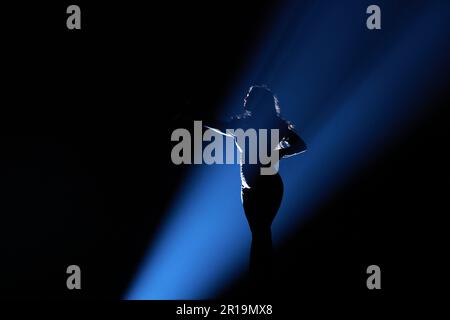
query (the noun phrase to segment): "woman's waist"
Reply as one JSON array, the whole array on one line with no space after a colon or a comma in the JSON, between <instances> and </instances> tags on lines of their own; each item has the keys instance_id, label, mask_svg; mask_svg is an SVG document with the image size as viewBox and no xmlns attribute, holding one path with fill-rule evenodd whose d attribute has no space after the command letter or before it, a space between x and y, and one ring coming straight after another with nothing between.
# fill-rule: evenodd
<instances>
[{"instance_id":1,"label":"woman's waist","mask_svg":"<svg viewBox=\"0 0 450 320\"><path fill-rule=\"evenodd\" d=\"M279 165L278 163L274 164L268 163L270 164L255 163L257 164L245 164L241 163L240 166L240 170L244 175L253 176L274 176L279 175Z\"/></svg>"},{"instance_id":2,"label":"woman's waist","mask_svg":"<svg viewBox=\"0 0 450 320\"><path fill-rule=\"evenodd\" d=\"M265 167L254 165L241 165L241 171L240 169L241 175L242 185L245 187L251 187L263 183L268 183L272 184L277 183L282 183L281 177L278 171L271 171L264 174L264 170L262 173L261 170Z\"/></svg>"}]
</instances>

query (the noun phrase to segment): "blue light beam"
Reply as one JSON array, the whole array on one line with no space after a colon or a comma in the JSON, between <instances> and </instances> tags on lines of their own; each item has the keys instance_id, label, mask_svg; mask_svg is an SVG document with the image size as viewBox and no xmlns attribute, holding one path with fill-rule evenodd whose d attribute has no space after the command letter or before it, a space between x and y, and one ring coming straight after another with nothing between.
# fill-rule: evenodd
<instances>
[{"instance_id":1,"label":"blue light beam","mask_svg":"<svg viewBox=\"0 0 450 320\"><path fill-rule=\"evenodd\" d=\"M379 0L384 16L389 17L389 12L399 13L398 17L384 20L383 29L378 34L365 30L364 1L331 3L327 1L317 1L300 9L295 2L287 5L255 57L241 77L225 105L225 111L230 111L242 97L246 88L253 83L266 83L280 96L283 113L296 124L309 147L308 153L281 161L281 172L286 187L283 202L273 226L274 241L278 244L313 212L318 203L326 200L329 195L379 153L423 113L425 108L418 103L430 90L439 77L441 64L447 61L450 33L450 6L449 2L429 1L409 12L401 13L402 4ZM247 265L251 238L240 200L240 182L237 166L223 165L207 166L196 167L170 211L156 241L149 250L140 270L126 295L125 299L201 299L214 298L223 287L237 276Z\"/></svg>"}]
</instances>

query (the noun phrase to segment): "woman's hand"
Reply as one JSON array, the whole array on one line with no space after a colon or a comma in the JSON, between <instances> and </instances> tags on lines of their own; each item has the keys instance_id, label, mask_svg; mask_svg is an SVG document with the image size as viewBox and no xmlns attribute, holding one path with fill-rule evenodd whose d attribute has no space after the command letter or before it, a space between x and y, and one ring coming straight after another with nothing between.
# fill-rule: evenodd
<instances>
[{"instance_id":1,"label":"woman's hand","mask_svg":"<svg viewBox=\"0 0 450 320\"><path fill-rule=\"evenodd\" d=\"M281 140L280 144L281 148L279 151L279 158L285 158L296 155L300 153L305 152L307 149L306 145L302 138L293 130L289 128L287 133L285 137Z\"/></svg>"}]
</instances>

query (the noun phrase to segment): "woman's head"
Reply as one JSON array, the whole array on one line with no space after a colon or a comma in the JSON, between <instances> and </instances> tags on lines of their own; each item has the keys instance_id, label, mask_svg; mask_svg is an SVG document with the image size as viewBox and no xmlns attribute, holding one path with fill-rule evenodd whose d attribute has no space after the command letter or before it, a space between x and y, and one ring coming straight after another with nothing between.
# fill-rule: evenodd
<instances>
[{"instance_id":1,"label":"woman's head","mask_svg":"<svg viewBox=\"0 0 450 320\"><path fill-rule=\"evenodd\" d=\"M276 97L268 87L259 85L251 86L244 100L244 107L245 111L251 114L258 113L258 109L262 109L261 112L266 111L271 109L275 111L278 116L280 113L280 108L278 103L278 99Z\"/></svg>"}]
</instances>

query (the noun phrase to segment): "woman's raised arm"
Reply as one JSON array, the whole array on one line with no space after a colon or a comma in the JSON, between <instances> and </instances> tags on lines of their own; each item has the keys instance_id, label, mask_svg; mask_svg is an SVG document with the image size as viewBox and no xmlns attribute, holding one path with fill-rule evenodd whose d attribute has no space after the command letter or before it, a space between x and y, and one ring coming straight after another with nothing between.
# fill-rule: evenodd
<instances>
[{"instance_id":1,"label":"woman's raised arm","mask_svg":"<svg viewBox=\"0 0 450 320\"><path fill-rule=\"evenodd\" d=\"M279 155L280 159L290 157L306 151L307 149L306 145L302 138L291 128L289 127L285 134L280 143L281 144L281 148L279 152Z\"/></svg>"},{"instance_id":2,"label":"woman's raised arm","mask_svg":"<svg viewBox=\"0 0 450 320\"><path fill-rule=\"evenodd\" d=\"M233 129L233 122L232 120L228 121L214 120L204 120L203 122L203 126L218 133L229 137L234 137L226 130Z\"/></svg>"}]
</instances>

